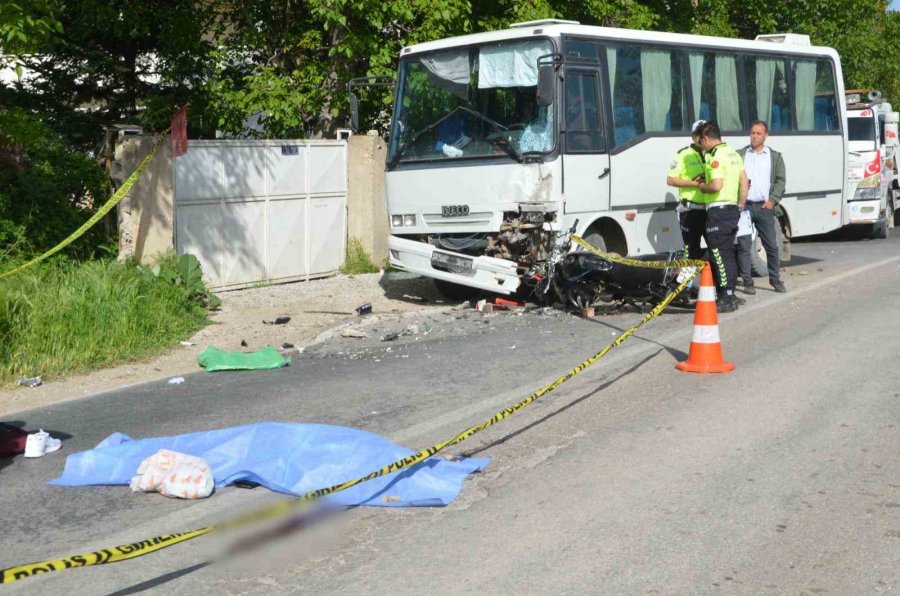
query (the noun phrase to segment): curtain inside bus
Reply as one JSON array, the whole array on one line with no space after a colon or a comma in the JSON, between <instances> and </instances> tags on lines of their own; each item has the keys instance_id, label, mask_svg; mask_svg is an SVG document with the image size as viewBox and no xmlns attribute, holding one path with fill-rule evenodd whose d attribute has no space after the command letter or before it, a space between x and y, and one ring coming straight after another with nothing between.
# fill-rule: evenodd
<instances>
[{"instance_id":1,"label":"curtain inside bus","mask_svg":"<svg viewBox=\"0 0 900 596\"><path fill-rule=\"evenodd\" d=\"M693 114L695 118L699 118L701 113L701 103L704 54L690 52L689 55L689 64L693 102Z\"/></svg>"},{"instance_id":2,"label":"curtain inside bus","mask_svg":"<svg viewBox=\"0 0 900 596\"><path fill-rule=\"evenodd\" d=\"M643 81L643 88L642 92L644 124L645 131L663 131L667 129L666 121L672 102L672 78L671 53L667 50L662 51L658 50L642 49L640 58Z\"/></svg>"},{"instance_id":3,"label":"curtain inside bus","mask_svg":"<svg viewBox=\"0 0 900 596\"><path fill-rule=\"evenodd\" d=\"M757 118L765 121L768 125L772 120L772 116L773 94L775 81L776 61L774 60L762 58L756 58L755 64L756 70L755 76L756 86L756 96Z\"/></svg>"},{"instance_id":4,"label":"curtain inside bus","mask_svg":"<svg viewBox=\"0 0 900 596\"><path fill-rule=\"evenodd\" d=\"M742 130L742 123L738 93L736 61L734 56L716 54L715 59L715 85L717 122L721 130Z\"/></svg>"},{"instance_id":5,"label":"curtain inside bus","mask_svg":"<svg viewBox=\"0 0 900 596\"><path fill-rule=\"evenodd\" d=\"M478 89L521 87L537 86L537 61L539 57L547 53L546 42L542 40L538 41L527 41L491 46L484 46L480 48L478 62Z\"/></svg>"},{"instance_id":6,"label":"curtain inside bus","mask_svg":"<svg viewBox=\"0 0 900 596\"><path fill-rule=\"evenodd\" d=\"M794 60L795 106L798 130L803 131L815 130L816 69L816 62L811 60Z\"/></svg>"},{"instance_id":7,"label":"curtain inside bus","mask_svg":"<svg viewBox=\"0 0 900 596\"><path fill-rule=\"evenodd\" d=\"M425 67L428 72L429 80L436 86L452 93L463 99L467 99L467 90L470 80L470 65L468 49L461 49L427 55L420 60L421 64Z\"/></svg>"}]
</instances>

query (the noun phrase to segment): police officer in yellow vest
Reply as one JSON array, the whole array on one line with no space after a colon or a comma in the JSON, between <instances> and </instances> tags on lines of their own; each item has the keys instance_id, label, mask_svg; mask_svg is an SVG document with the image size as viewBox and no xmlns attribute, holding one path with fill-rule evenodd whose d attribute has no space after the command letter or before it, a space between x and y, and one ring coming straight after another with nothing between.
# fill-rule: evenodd
<instances>
[{"instance_id":1,"label":"police officer in yellow vest","mask_svg":"<svg viewBox=\"0 0 900 596\"><path fill-rule=\"evenodd\" d=\"M740 213L744 206L750 185L740 156L734 149L722 142L718 125L707 121L699 130L699 143L705 153L705 180L697 186L701 192L710 195L711 200L707 203L705 236L710 253L710 260L717 288L717 301L721 312L729 312L737 309L738 303L735 294L737 271L735 240Z\"/></svg>"},{"instance_id":2,"label":"police officer in yellow vest","mask_svg":"<svg viewBox=\"0 0 900 596\"><path fill-rule=\"evenodd\" d=\"M705 166L702 148L700 146L700 129L707 121L699 120L691 126L692 144L681 149L677 152L668 172L667 185L677 188L680 200L677 209L682 236L685 246L684 250L686 258L700 258L702 253L701 240L706 228L706 205L712 198L699 191L699 185L705 180Z\"/></svg>"}]
</instances>

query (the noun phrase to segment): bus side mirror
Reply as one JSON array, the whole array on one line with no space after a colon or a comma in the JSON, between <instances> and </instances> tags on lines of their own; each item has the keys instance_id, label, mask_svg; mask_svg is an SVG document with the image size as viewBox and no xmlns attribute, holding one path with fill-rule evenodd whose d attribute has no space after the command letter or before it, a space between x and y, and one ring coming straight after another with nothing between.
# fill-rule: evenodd
<instances>
[{"instance_id":1,"label":"bus side mirror","mask_svg":"<svg viewBox=\"0 0 900 596\"><path fill-rule=\"evenodd\" d=\"M554 63L538 64L537 100L537 104L542 107L546 107L552 105L555 97L555 80L556 76Z\"/></svg>"},{"instance_id":2,"label":"bus side mirror","mask_svg":"<svg viewBox=\"0 0 900 596\"><path fill-rule=\"evenodd\" d=\"M350 126L353 132L358 132L359 128L359 102L358 98L356 94L351 92L349 97L350 107Z\"/></svg>"}]
</instances>

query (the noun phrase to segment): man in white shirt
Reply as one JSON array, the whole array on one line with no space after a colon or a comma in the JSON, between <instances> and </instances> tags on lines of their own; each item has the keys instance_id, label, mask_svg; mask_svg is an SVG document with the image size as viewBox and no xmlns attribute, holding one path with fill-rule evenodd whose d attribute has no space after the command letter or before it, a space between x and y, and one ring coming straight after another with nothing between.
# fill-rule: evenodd
<instances>
[{"instance_id":1,"label":"man in white shirt","mask_svg":"<svg viewBox=\"0 0 900 596\"><path fill-rule=\"evenodd\" d=\"M783 293L787 290L780 278L780 263L775 226L780 225L775 216L775 208L783 196L786 182L784 162L780 153L767 146L768 130L767 124L762 121L756 121L750 127L750 145L738 151L743 157L745 170L750 182L750 186L745 209L749 211L751 219L761 240L767 256L767 266L770 285L776 292ZM752 277L743 279L745 293L755 294Z\"/></svg>"}]
</instances>

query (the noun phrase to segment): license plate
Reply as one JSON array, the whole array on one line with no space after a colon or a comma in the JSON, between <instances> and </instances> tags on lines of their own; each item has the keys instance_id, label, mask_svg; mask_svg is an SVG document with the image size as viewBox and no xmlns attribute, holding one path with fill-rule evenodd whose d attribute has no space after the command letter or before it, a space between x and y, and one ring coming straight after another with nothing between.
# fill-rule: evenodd
<instances>
[{"instance_id":1,"label":"license plate","mask_svg":"<svg viewBox=\"0 0 900 596\"><path fill-rule=\"evenodd\" d=\"M431 258L431 264L433 268L458 274L470 276L474 275L474 263L473 259L468 258L442 252L434 251Z\"/></svg>"},{"instance_id":2,"label":"license plate","mask_svg":"<svg viewBox=\"0 0 900 596\"><path fill-rule=\"evenodd\" d=\"M675 282L679 284L683 282L695 273L697 267L685 267L681 268Z\"/></svg>"}]
</instances>

